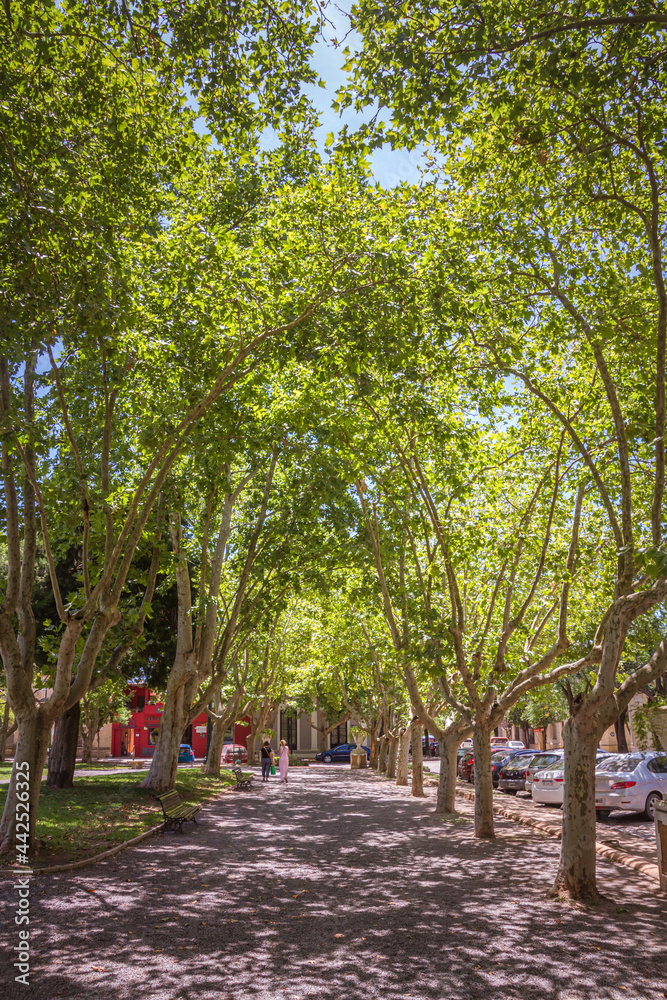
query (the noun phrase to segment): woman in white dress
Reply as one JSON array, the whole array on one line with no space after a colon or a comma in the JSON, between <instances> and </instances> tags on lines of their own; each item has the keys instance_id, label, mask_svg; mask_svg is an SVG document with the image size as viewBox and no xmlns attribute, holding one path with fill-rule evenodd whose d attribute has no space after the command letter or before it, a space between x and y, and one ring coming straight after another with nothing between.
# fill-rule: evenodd
<instances>
[{"instance_id":1,"label":"woman in white dress","mask_svg":"<svg viewBox=\"0 0 667 1000\"><path fill-rule=\"evenodd\" d=\"M289 754L289 748L284 740L281 740L279 750L279 770L281 782L288 783Z\"/></svg>"}]
</instances>

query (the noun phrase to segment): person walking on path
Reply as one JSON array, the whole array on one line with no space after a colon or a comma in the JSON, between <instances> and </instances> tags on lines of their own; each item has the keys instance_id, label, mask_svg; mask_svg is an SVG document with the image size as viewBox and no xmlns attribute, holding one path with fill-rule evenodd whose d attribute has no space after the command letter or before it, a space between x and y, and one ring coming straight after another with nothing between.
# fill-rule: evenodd
<instances>
[{"instance_id":1,"label":"person walking on path","mask_svg":"<svg viewBox=\"0 0 667 1000\"><path fill-rule=\"evenodd\" d=\"M274 755L268 740L265 740L261 748L261 756L262 778L263 781L268 781L271 771L271 766L273 765Z\"/></svg>"},{"instance_id":2,"label":"person walking on path","mask_svg":"<svg viewBox=\"0 0 667 1000\"><path fill-rule=\"evenodd\" d=\"M279 751L279 769L281 782L288 783L289 753L289 748L284 740L281 739Z\"/></svg>"}]
</instances>

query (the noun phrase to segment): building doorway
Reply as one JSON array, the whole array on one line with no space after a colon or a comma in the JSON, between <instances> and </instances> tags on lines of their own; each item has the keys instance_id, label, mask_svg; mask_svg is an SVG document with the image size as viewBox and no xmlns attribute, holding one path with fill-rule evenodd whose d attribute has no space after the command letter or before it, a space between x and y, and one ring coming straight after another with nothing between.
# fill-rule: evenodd
<instances>
[{"instance_id":1,"label":"building doorway","mask_svg":"<svg viewBox=\"0 0 667 1000\"><path fill-rule=\"evenodd\" d=\"M120 735L120 755L121 757L134 755L134 750L135 732L133 726L121 726Z\"/></svg>"},{"instance_id":2,"label":"building doorway","mask_svg":"<svg viewBox=\"0 0 667 1000\"><path fill-rule=\"evenodd\" d=\"M186 728L183 735L182 739L182 743L190 745L192 748L193 731L193 727L190 723Z\"/></svg>"},{"instance_id":3,"label":"building doorway","mask_svg":"<svg viewBox=\"0 0 667 1000\"><path fill-rule=\"evenodd\" d=\"M281 712L280 723L280 739L285 741L291 751L297 749L297 715L295 709L289 709Z\"/></svg>"}]
</instances>

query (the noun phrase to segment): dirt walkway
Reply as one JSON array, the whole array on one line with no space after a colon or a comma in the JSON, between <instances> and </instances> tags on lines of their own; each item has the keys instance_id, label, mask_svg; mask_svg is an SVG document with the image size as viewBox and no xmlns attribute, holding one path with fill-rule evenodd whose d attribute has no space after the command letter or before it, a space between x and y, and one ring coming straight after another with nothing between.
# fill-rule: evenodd
<instances>
[{"instance_id":1,"label":"dirt walkway","mask_svg":"<svg viewBox=\"0 0 667 1000\"><path fill-rule=\"evenodd\" d=\"M204 809L200 826L182 836L168 834L82 872L34 879L31 890L32 986L15 985L8 967L0 978L0 998L47 1000L148 1000L423 1000L650 1000L667 996L667 935L664 898L656 895L654 882L600 859L600 886L619 903L613 915L582 914L544 899L559 857L557 842L500 820L495 843L474 842L467 817L447 824L432 817L433 791L421 801L372 774L325 766L291 771L290 785L260 785L250 794L224 797ZM14 890L3 884L3 926L9 950L14 944Z\"/></svg>"}]
</instances>

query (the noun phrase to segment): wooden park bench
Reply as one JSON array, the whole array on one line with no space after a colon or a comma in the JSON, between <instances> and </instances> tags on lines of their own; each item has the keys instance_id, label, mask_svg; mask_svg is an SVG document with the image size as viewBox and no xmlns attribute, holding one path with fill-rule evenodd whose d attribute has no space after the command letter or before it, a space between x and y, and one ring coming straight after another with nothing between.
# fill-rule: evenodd
<instances>
[{"instance_id":1,"label":"wooden park bench","mask_svg":"<svg viewBox=\"0 0 667 1000\"><path fill-rule=\"evenodd\" d=\"M236 785L234 786L234 790L251 790L254 774L245 775L239 766L232 768L232 772L236 779Z\"/></svg>"},{"instance_id":2,"label":"wooden park bench","mask_svg":"<svg viewBox=\"0 0 667 1000\"><path fill-rule=\"evenodd\" d=\"M162 805L165 824L165 829L175 829L178 824L178 832L183 833L182 829L183 823L191 820L196 823L196 814L201 808L200 804L194 805L189 805L182 800L178 792L173 789L156 796Z\"/></svg>"}]
</instances>

